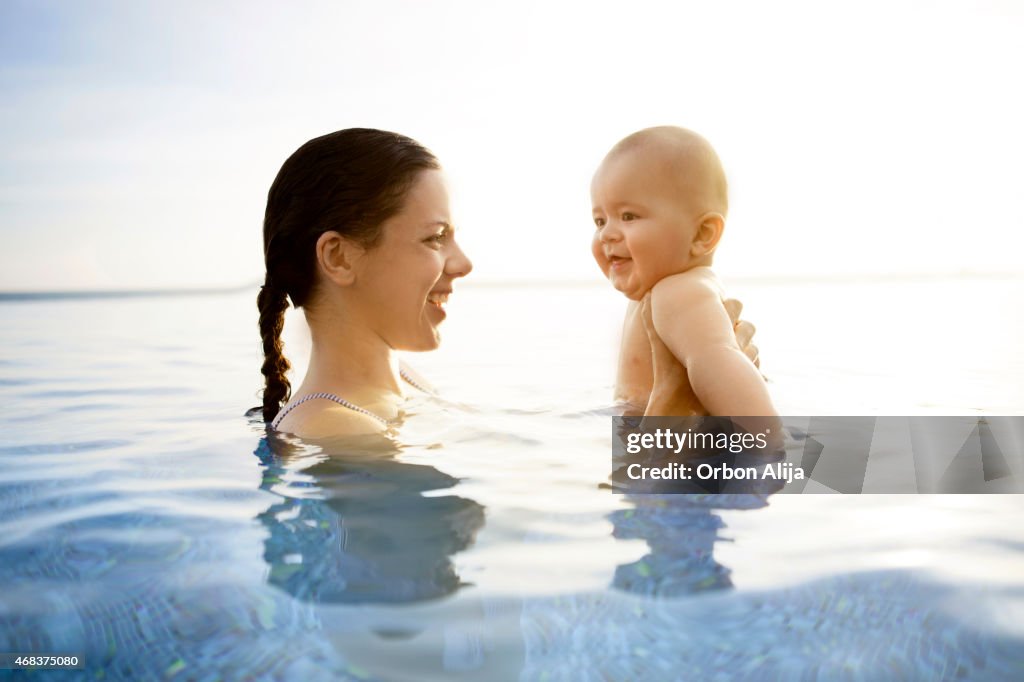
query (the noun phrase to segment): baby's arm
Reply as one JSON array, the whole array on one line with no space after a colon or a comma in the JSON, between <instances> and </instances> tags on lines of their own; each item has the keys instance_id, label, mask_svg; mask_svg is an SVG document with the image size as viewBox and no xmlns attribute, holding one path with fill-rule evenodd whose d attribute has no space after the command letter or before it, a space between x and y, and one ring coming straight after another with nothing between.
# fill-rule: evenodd
<instances>
[{"instance_id":1,"label":"baby's arm","mask_svg":"<svg viewBox=\"0 0 1024 682\"><path fill-rule=\"evenodd\" d=\"M672 353L686 369L690 384L696 396L709 414L720 416L772 416L776 414L763 378L758 370L739 347L729 315L724 307L715 281L708 271L701 269L667 277L656 284L651 293L652 317L655 331Z\"/></svg>"}]
</instances>

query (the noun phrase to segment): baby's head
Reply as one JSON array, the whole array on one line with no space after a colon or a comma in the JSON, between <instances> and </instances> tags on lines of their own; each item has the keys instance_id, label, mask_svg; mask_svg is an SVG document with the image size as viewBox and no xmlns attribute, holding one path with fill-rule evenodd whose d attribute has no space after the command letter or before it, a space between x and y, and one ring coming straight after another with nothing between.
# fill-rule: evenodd
<instances>
[{"instance_id":1,"label":"baby's head","mask_svg":"<svg viewBox=\"0 0 1024 682\"><path fill-rule=\"evenodd\" d=\"M713 252L721 236L728 207L727 185L723 169L715 151L703 137L683 128L665 126L641 130L620 141L607 155L594 175L591 186L593 217L596 227L592 245L593 254L602 271L617 289L633 300L640 300L660 279L703 265L710 265Z\"/></svg>"}]
</instances>

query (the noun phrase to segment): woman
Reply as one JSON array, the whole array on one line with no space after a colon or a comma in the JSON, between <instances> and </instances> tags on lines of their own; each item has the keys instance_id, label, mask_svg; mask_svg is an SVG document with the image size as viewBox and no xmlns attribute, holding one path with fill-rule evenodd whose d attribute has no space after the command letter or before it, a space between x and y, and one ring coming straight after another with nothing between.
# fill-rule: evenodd
<instances>
[{"instance_id":1,"label":"woman","mask_svg":"<svg viewBox=\"0 0 1024 682\"><path fill-rule=\"evenodd\" d=\"M470 273L472 265L455 240L444 177L437 159L418 143L402 135L371 129L345 129L308 141L285 161L269 192L264 225L265 283L258 296L266 386L263 397L263 416L274 428L310 439L384 432L400 414L404 384L419 388L424 384L399 365L395 350L431 350L439 344L438 327L446 316L444 308L456 280ZM295 306L303 308L311 333L312 349L306 377L293 395L286 373L290 366L282 353L281 334L289 297ZM752 328L745 324L739 327L741 346L748 346ZM663 373L672 382L673 371Z\"/></svg>"},{"instance_id":2,"label":"woman","mask_svg":"<svg viewBox=\"0 0 1024 682\"><path fill-rule=\"evenodd\" d=\"M456 279L469 273L473 266L456 243L450 218L447 192L437 158L416 142L398 134L366 129L349 129L316 138L303 145L285 162L269 192L264 228L266 279L258 297L266 383L262 415L278 429L309 438L381 432L398 416L402 397L401 381L416 382L399 368L395 350L430 350L439 344L438 326L446 315L444 308ZM280 405L292 396L280 338L288 298L304 310L311 334L312 350L307 373L292 402L279 415Z\"/></svg>"}]
</instances>

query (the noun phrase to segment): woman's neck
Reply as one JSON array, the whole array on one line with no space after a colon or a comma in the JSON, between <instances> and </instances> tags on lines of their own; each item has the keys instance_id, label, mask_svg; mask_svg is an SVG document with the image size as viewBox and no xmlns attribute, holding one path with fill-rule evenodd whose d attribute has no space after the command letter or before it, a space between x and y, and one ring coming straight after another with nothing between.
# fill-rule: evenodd
<instances>
[{"instance_id":1,"label":"woman's neck","mask_svg":"<svg viewBox=\"0 0 1024 682\"><path fill-rule=\"evenodd\" d=\"M296 396L319 391L333 392L352 400L372 401L385 400L401 396L399 365L397 355L379 336L369 331L363 326L342 324L336 319L321 325L318 320L307 318L310 328L312 346L308 370Z\"/></svg>"}]
</instances>

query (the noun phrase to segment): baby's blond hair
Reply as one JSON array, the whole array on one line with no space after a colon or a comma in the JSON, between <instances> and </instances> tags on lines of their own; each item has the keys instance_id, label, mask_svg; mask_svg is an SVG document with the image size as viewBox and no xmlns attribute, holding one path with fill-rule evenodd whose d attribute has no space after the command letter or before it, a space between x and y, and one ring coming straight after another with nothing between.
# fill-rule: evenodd
<instances>
[{"instance_id":1,"label":"baby's blond hair","mask_svg":"<svg viewBox=\"0 0 1024 682\"><path fill-rule=\"evenodd\" d=\"M700 200L704 211L715 211L726 217L728 210L728 187L724 171L718 155L707 140L695 132L677 126L659 126L640 130L619 141L606 156L606 160L618 155L631 152L659 155L661 161L668 164L679 182L681 190Z\"/></svg>"}]
</instances>

